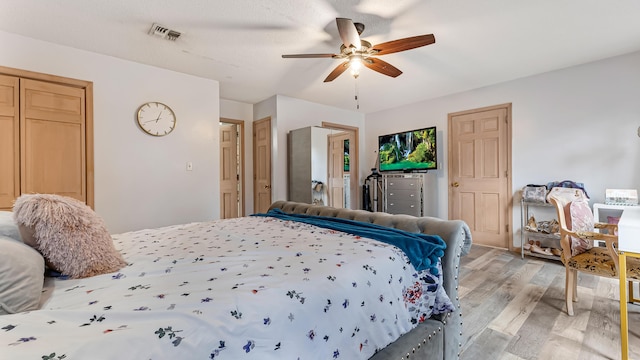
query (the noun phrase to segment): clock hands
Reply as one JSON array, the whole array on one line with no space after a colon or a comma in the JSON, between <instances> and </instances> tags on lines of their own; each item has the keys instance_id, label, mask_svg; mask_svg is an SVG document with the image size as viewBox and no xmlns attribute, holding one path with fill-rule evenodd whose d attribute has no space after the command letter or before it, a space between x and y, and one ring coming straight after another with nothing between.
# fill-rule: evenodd
<instances>
[{"instance_id":1,"label":"clock hands","mask_svg":"<svg viewBox=\"0 0 640 360\"><path fill-rule=\"evenodd\" d=\"M144 122L145 124L150 122L154 122L157 123L161 118L162 112L162 110L156 119L149 120Z\"/></svg>"}]
</instances>

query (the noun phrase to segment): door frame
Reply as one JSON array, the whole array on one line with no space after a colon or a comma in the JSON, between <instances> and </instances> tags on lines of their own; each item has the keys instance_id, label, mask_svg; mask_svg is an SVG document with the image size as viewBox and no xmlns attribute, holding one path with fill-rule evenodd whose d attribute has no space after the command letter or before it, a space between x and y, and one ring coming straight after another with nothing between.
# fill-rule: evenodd
<instances>
[{"instance_id":1,"label":"door frame","mask_svg":"<svg viewBox=\"0 0 640 360\"><path fill-rule=\"evenodd\" d=\"M512 103L505 103L496 105L466 110L448 114L447 127L448 135L447 170L448 214L448 218L452 220L452 195L450 181L453 177L452 138L452 118L457 116L501 109L506 109L506 152L507 160L506 189L503 189L511 201L504 202L507 208L502 210L506 211L505 219L506 231L508 239L508 248L511 252L515 249L514 244L513 207L512 176Z\"/></svg>"},{"instance_id":2,"label":"door frame","mask_svg":"<svg viewBox=\"0 0 640 360\"><path fill-rule=\"evenodd\" d=\"M240 173L239 181L241 185L240 188L239 197L240 209L239 216L241 217L245 216L245 190L246 186L245 179L245 140L244 135L245 127L244 129L245 123L243 120L238 120L227 118L220 117L219 122L229 124L235 124L238 128L239 138L240 160L240 164L238 165Z\"/></svg>"},{"instance_id":3,"label":"door frame","mask_svg":"<svg viewBox=\"0 0 640 360\"><path fill-rule=\"evenodd\" d=\"M323 121L321 125L324 128L335 129L350 132L353 134L354 140L353 148L354 148L353 157L351 157L351 143L350 146L350 168L353 167L354 171L350 174L355 176L350 176L350 188L351 192L350 196L351 200L350 209L361 209L359 185L360 172L359 165L359 128L351 126Z\"/></svg>"}]
</instances>

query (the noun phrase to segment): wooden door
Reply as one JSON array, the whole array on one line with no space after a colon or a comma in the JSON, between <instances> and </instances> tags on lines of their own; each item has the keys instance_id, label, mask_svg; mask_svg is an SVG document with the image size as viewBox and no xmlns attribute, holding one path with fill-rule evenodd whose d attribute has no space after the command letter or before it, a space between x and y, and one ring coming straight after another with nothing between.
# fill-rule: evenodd
<instances>
[{"instance_id":1,"label":"wooden door","mask_svg":"<svg viewBox=\"0 0 640 360\"><path fill-rule=\"evenodd\" d=\"M19 78L10 76L0 75L0 209L8 210L12 208L14 200L20 195L19 133Z\"/></svg>"},{"instance_id":2,"label":"wooden door","mask_svg":"<svg viewBox=\"0 0 640 360\"><path fill-rule=\"evenodd\" d=\"M345 202L344 175L344 141L349 139L349 134L345 132L328 135L328 140L329 162L328 166L329 206L337 208L345 208Z\"/></svg>"},{"instance_id":3,"label":"wooden door","mask_svg":"<svg viewBox=\"0 0 640 360\"><path fill-rule=\"evenodd\" d=\"M238 133L236 124L225 124L220 126L220 161L221 165L220 174L220 210L221 218L235 218L239 216L239 182L238 159Z\"/></svg>"},{"instance_id":4,"label":"wooden door","mask_svg":"<svg viewBox=\"0 0 640 360\"><path fill-rule=\"evenodd\" d=\"M263 213L267 211L272 202L271 177L271 118L267 118L253 122L253 140L254 154L254 213Z\"/></svg>"},{"instance_id":5,"label":"wooden door","mask_svg":"<svg viewBox=\"0 0 640 360\"><path fill-rule=\"evenodd\" d=\"M22 78L20 93L21 115L20 123L21 163L21 193L52 193L71 197L86 202L86 159L85 128L85 93L84 89Z\"/></svg>"},{"instance_id":6,"label":"wooden door","mask_svg":"<svg viewBox=\"0 0 640 360\"><path fill-rule=\"evenodd\" d=\"M507 104L494 107L449 114L449 147L449 219L463 219L471 229L474 243L502 248L510 248L511 210L510 119L511 105Z\"/></svg>"}]
</instances>

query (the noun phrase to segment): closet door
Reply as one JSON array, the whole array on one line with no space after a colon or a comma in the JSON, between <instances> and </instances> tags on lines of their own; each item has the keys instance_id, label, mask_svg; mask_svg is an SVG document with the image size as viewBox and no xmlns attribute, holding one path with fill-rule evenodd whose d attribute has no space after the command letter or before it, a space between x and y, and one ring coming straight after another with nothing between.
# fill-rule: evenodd
<instances>
[{"instance_id":1,"label":"closet door","mask_svg":"<svg viewBox=\"0 0 640 360\"><path fill-rule=\"evenodd\" d=\"M8 210L12 208L13 202L20 194L19 145L19 78L10 76L0 75L0 209Z\"/></svg>"},{"instance_id":2,"label":"closet door","mask_svg":"<svg viewBox=\"0 0 640 360\"><path fill-rule=\"evenodd\" d=\"M21 79L20 96L21 109L20 116L21 170L21 193L53 193L70 197L86 202L86 165L85 122L85 89L27 79Z\"/></svg>"}]
</instances>

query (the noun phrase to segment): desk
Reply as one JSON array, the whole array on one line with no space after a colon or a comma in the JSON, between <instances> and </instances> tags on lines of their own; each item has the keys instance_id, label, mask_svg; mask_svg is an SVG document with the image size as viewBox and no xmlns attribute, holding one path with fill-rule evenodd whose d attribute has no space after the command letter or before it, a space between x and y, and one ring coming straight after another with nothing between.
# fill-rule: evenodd
<instances>
[{"instance_id":1,"label":"desk","mask_svg":"<svg viewBox=\"0 0 640 360\"><path fill-rule=\"evenodd\" d=\"M619 270L620 306L622 360L628 360L628 324L627 301L627 288L626 267L627 257L633 257L640 258L640 207L633 207L625 208L618 225Z\"/></svg>"},{"instance_id":2,"label":"desk","mask_svg":"<svg viewBox=\"0 0 640 360\"><path fill-rule=\"evenodd\" d=\"M614 215L619 216L625 210L629 208L634 208L639 206L627 205L622 205L599 203L593 203L593 210L594 218L595 222L602 222L607 223L607 219L602 219L604 215Z\"/></svg>"}]
</instances>

